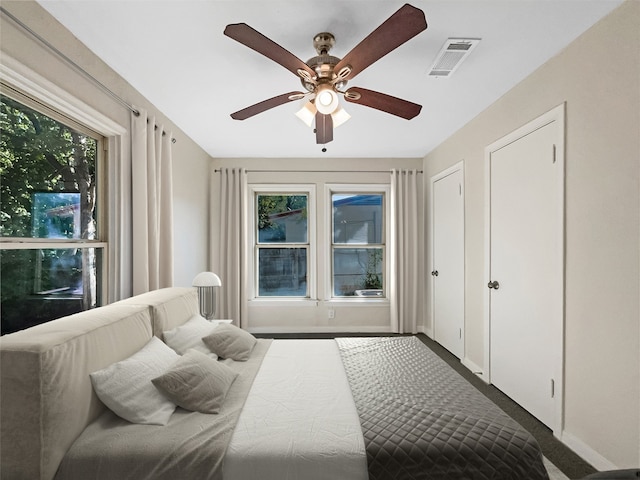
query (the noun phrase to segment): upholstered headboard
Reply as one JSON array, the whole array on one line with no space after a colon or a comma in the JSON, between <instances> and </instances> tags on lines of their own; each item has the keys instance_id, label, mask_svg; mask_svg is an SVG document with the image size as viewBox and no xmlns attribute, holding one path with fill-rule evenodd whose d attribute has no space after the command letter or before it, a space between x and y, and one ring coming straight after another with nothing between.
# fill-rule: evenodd
<instances>
[{"instance_id":1,"label":"upholstered headboard","mask_svg":"<svg viewBox=\"0 0 640 480\"><path fill-rule=\"evenodd\" d=\"M0 478L15 479L48 480L53 478L63 457L71 445L89 423L96 419L106 408L96 396L91 385L89 374L130 356L144 346L154 334L161 337L161 332L186 322L197 310L196 290L191 288L168 288L141 295L109 305L56 320L21 331L0 337Z\"/></svg>"},{"instance_id":2,"label":"upholstered headboard","mask_svg":"<svg viewBox=\"0 0 640 480\"><path fill-rule=\"evenodd\" d=\"M175 287L171 288L161 289L142 294L116 303L119 304L139 304L148 305L150 309L152 322L152 333L156 336L162 339L162 332L169 330L184 323L190 318L198 313L198 307L197 292L195 288L181 288Z\"/></svg>"}]
</instances>

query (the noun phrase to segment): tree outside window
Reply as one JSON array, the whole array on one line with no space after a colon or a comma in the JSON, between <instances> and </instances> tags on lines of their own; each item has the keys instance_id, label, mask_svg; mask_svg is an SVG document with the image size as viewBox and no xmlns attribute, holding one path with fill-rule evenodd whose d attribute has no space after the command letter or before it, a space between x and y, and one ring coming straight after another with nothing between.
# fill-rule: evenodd
<instances>
[{"instance_id":1,"label":"tree outside window","mask_svg":"<svg viewBox=\"0 0 640 480\"><path fill-rule=\"evenodd\" d=\"M100 139L73 127L3 94L0 99L0 239L2 334L7 333L71 313L94 307L99 303L100 269L103 246L97 242L99 235L96 218L98 198L97 177L98 156Z\"/></svg>"},{"instance_id":2,"label":"tree outside window","mask_svg":"<svg viewBox=\"0 0 640 480\"><path fill-rule=\"evenodd\" d=\"M309 297L307 275L309 239L308 228L307 194L257 194L256 198L257 210L257 229L258 297Z\"/></svg>"}]
</instances>

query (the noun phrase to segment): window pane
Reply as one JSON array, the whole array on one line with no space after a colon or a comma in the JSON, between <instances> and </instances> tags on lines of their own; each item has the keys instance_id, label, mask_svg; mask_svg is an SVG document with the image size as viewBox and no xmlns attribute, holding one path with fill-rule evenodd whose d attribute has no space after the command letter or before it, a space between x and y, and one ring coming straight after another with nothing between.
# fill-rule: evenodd
<instances>
[{"instance_id":1,"label":"window pane","mask_svg":"<svg viewBox=\"0 0 640 480\"><path fill-rule=\"evenodd\" d=\"M307 297L307 248L258 248L259 260L258 296Z\"/></svg>"},{"instance_id":2,"label":"window pane","mask_svg":"<svg viewBox=\"0 0 640 480\"><path fill-rule=\"evenodd\" d=\"M97 140L71 128L8 97L0 96L0 203L1 207L0 222L0 233L3 237L96 239L96 217L95 213Z\"/></svg>"},{"instance_id":3,"label":"window pane","mask_svg":"<svg viewBox=\"0 0 640 480\"><path fill-rule=\"evenodd\" d=\"M102 249L88 248L84 249L70 248L66 249L0 250L1 309L2 313L1 326L1 333L6 334L57 318L91 308L100 304L99 294L101 290L99 268L101 261Z\"/></svg>"},{"instance_id":4,"label":"window pane","mask_svg":"<svg viewBox=\"0 0 640 480\"><path fill-rule=\"evenodd\" d=\"M307 195L267 195L261 194L257 196L258 214L258 243L308 243L307 224Z\"/></svg>"},{"instance_id":5,"label":"window pane","mask_svg":"<svg viewBox=\"0 0 640 480\"><path fill-rule=\"evenodd\" d=\"M333 248L333 282L334 296L383 296L383 248Z\"/></svg>"},{"instance_id":6,"label":"window pane","mask_svg":"<svg viewBox=\"0 0 640 480\"><path fill-rule=\"evenodd\" d=\"M332 194L333 214L333 242L337 244L383 244L383 194Z\"/></svg>"}]
</instances>

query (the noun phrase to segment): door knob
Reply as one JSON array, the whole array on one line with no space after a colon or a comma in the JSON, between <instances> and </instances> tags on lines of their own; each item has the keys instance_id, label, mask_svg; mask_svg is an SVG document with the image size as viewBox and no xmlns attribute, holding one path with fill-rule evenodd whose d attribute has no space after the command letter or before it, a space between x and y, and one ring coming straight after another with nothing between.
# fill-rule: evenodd
<instances>
[{"instance_id":1,"label":"door knob","mask_svg":"<svg viewBox=\"0 0 640 480\"><path fill-rule=\"evenodd\" d=\"M489 281L488 285L488 288L492 289L492 288L496 290L499 289L499 282L497 281Z\"/></svg>"},{"instance_id":2,"label":"door knob","mask_svg":"<svg viewBox=\"0 0 640 480\"><path fill-rule=\"evenodd\" d=\"M436 276L437 277L439 273L437 270L435 270L431 272L432 277L433 276Z\"/></svg>"}]
</instances>

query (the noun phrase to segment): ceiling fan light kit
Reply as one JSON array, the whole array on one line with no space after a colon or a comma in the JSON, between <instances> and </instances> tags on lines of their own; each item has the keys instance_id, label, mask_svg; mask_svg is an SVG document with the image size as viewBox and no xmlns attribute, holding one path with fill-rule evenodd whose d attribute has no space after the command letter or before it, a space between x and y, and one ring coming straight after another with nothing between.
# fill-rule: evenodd
<instances>
[{"instance_id":1,"label":"ceiling fan light kit","mask_svg":"<svg viewBox=\"0 0 640 480\"><path fill-rule=\"evenodd\" d=\"M309 126L315 120L316 144L325 144L333 141L333 129L351 117L339 104L339 95L343 95L348 102L355 103L408 119L413 118L420 113L420 105L382 93L355 87L344 91L347 81L390 52L426 29L427 25L424 13L418 8L405 4L341 59L328 53L335 44L335 38L330 32L322 32L315 35L313 41L317 54L305 63L293 54L244 23L226 25L224 34L278 63L298 77L307 92L292 92L274 97L231 114L232 119L244 120L274 107L299 99L311 98L296 114Z\"/></svg>"},{"instance_id":2,"label":"ceiling fan light kit","mask_svg":"<svg viewBox=\"0 0 640 480\"><path fill-rule=\"evenodd\" d=\"M309 101L306 101L300 110L296 112L296 116L305 123L308 127L312 126L317 110L313 102Z\"/></svg>"},{"instance_id":3,"label":"ceiling fan light kit","mask_svg":"<svg viewBox=\"0 0 640 480\"><path fill-rule=\"evenodd\" d=\"M352 117L339 105L337 108L331 115L333 122L333 127L336 128L344 123Z\"/></svg>"},{"instance_id":4,"label":"ceiling fan light kit","mask_svg":"<svg viewBox=\"0 0 640 480\"><path fill-rule=\"evenodd\" d=\"M337 93L330 84L325 83L318 86L316 90L315 104L318 111L325 115L332 114L336 110L339 105L339 101Z\"/></svg>"}]
</instances>

